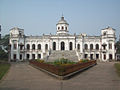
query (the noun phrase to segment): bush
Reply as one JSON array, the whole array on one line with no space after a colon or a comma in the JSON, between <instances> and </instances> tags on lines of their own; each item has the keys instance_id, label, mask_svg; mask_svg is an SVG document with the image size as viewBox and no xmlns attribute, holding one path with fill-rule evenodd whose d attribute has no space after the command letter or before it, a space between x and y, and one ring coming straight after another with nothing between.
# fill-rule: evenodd
<instances>
[{"instance_id":1,"label":"bush","mask_svg":"<svg viewBox=\"0 0 120 90\"><path fill-rule=\"evenodd\" d=\"M87 59L82 59L78 62L83 63L90 61Z\"/></svg>"},{"instance_id":2,"label":"bush","mask_svg":"<svg viewBox=\"0 0 120 90\"><path fill-rule=\"evenodd\" d=\"M37 59L36 61L42 63L44 63L44 60Z\"/></svg>"},{"instance_id":3,"label":"bush","mask_svg":"<svg viewBox=\"0 0 120 90\"><path fill-rule=\"evenodd\" d=\"M55 65L59 66L60 65L65 66L73 64L74 64L76 63L67 59L61 58L60 60L56 60L52 63Z\"/></svg>"}]
</instances>

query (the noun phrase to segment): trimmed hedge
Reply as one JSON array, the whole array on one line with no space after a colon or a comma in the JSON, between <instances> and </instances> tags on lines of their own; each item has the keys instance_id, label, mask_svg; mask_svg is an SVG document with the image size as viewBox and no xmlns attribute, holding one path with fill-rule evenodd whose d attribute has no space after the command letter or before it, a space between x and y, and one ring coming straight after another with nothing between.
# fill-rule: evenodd
<instances>
[{"instance_id":1,"label":"trimmed hedge","mask_svg":"<svg viewBox=\"0 0 120 90\"><path fill-rule=\"evenodd\" d=\"M87 67L91 65L92 65L96 64L96 60L92 60L87 62L82 63L78 63L69 65L63 65L57 66L50 64L45 63L41 63L37 61L33 60L29 61L29 63L33 65L48 71L60 76L63 76L71 73L79 70Z\"/></svg>"}]
</instances>

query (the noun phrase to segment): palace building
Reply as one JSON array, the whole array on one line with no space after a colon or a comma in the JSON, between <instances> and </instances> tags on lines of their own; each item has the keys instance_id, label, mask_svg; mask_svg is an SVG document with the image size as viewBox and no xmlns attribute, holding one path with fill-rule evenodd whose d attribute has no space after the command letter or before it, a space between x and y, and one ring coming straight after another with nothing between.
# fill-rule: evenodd
<instances>
[{"instance_id":1,"label":"palace building","mask_svg":"<svg viewBox=\"0 0 120 90\"><path fill-rule=\"evenodd\" d=\"M16 27L11 29L10 31L10 35L9 44L10 48L9 59L11 60L20 61L25 60L42 59L50 62L60 58L66 58L73 61L78 61L85 58L91 60L107 61L111 60L115 60L115 52L116 54L115 45L116 38L115 33L115 29L108 27L104 29L101 30L101 35L99 36L89 36L85 34L81 34L77 35L75 34L73 35L69 34L69 25L62 15L62 17L61 18L56 25L56 28L57 30L55 35L51 34L49 35L35 36L26 36L24 33L24 29L21 29Z\"/></svg>"}]
</instances>

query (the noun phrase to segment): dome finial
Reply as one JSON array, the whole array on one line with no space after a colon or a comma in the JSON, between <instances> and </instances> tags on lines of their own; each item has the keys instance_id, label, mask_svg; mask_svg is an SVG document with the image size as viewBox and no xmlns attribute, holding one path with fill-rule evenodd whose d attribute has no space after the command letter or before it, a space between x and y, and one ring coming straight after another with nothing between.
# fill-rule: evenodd
<instances>
[{"instance_id":1,"label":"dome finial","mask_svg":"<svg viewBox=\"0 0 120 90\"><path fill-rule=\"evenodd\" d=\"M63 14L62 12L62 17L64 17Z\"/></svg>"},{"instance_id":2,"label":"dome finial","mask_svg":"<svg viewBox=\"0 0 120 90\"><path fill-rule=\"evenodd\" d=\"M64 20L64 17L62 12L62 15L61 20Z\"/></svg>"}]
</instances>

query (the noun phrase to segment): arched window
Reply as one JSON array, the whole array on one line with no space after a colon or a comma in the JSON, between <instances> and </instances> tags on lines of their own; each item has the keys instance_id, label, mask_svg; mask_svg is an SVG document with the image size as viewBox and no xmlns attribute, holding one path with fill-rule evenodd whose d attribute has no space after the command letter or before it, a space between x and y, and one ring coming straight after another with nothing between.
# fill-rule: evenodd
<instances>
[{"instance_id":1,"label":"arched window","mask_svg":"<svg viewBox=\"0 0 120 90\"><path fill-rule=\"evenodd\" d=\"M41 59L41 54L38 54L38 59Z\"/></svg>"},{"instance_id":2,"label":"arched window","mask_svg":"<svg viewBox=\"0 0 120 90\"><path fill-rule=\"evenodd\" d=\"M28 43L26 47L27 47L27 50L30 50L30 45Z\"/></svg>"},{"instance_id":3,"label":"arched window","mask_svg":"<svg viewBox=\"0 0 120 90\"><path fill-rule=\"evenodd\" d=\"M109 43L109 49L112 49L112 43Z\"/></svg>"},{"instance_id":4,"label":"arched window","mask_svg":"<svg viewBox=\"0 0 120 90\"><path fill-rule=\"evenodd\" d=\"M30 54L27 54L26 56L26 60L27 58L29 61L30 57Z\"/></svg>"},{"instance_id":5,"label":"arched window","mask_svg":"<svg viewBox=\"0 0 120 90\"><path fill-rule=\"evenodd\" d=\"M67 31L67 27L65 27L66 29Z\"/></svg>"},{"instance_id":6,"label":"arched window","mask_svg":"<svg viewBox=\"0 0 120 90\"><path fill-rule=\"evenodd\" d=\"M99 46L100 45L96 44L96 50L99 50Z\"/></svg>"},{"instance_id":7,"label":"arched window","mask_svg":"<svg viewBox=\"0 0 120 90\"><path fill-rule=\"evenodd\" d=\"M62 30L64 30L64 27L62 25Z\"/></svg>"},{"instance_id":8,"label":"arched window","mask_svg":"<svg viewBox=\"0 0 120 90\"><path fill-rule=\"evenodd\" d=\"M45 44L45 50L48 50L48 44Z\"/></svg>"},{"instance_id":9,"label":"arched window","mask_svg":"<svg viewBox=\"0 0 120 90\"><path fill-rule=\"evenodd\" d=\"M86 43L84 46L85 50L89 49L88 48L88 45Z\"/></svg>"},{"instance_id":10,"label":"arched window","mask_svg":"<svg viewBox=\"0 0 120 90\"><path fill-rule=\"evenodd\" d=\"M106 34L106 32L103 32L104 37Z\"/></svg>"},{"instance_id":11,"label":"arched window","mask_svg":"<svg viewBox=\"0 0 120 90\"><path fill-rule=\"evenodd\" d=\"M72 50L73 46L72 42L70 42L69 45L69 50Z\"/></svg>"},{"instance_id":12,"label":"arched window","mask_svg":"<svg viewBox=\"0 0 120 90\"><path fill-rule=\"evenodd\" d=\"M65 50L65 43L63 42L61 42L61 50Z\"/></svg>"},{"instance_id":13,"label":"arched window","mask_svg":"<svg viewBox=\"0 0 120 90\"><path fill-rule=\"evenodd\" d=\"M38 50L41 50L41 44L38 44Z\"/></svg>"},{"instance_id":14,"label":"arched window","mask_svg":"<svg viewBox=\"0 0 120 90\"><path fill-rule=\"evenodd\" d=\"M90 50L93 50L93 44L90 44Z\"/></svg>"},{"instance_id":15,"label":"arched window","mask_svg":"<svg viewBox=\"0 0 120 90\"><path fill-rule=\"evenodd\" d=\"M77 50L80 50L80 44L77 44Z\"/></svg>"},{"instance_id":16,"label":"arched window","mask_svg":"<svg viewBox=\"0 0 120 90\"><path fill-rule=\"evenodd\" d=\"M104 54L104 60L106 60L106 54Z\"/></svg>"},{"instance_id":17,"label":"arched window","mask_svg":"<svg viewBox=\"0 0 120 90\"><path fill-rule=\"evenodd\" d=\"M35 50L35 44L32 44L32 49Z\"/></svg>"},{"instance_id":18,"label":"arched window","mask_svg":"<svg viewBox=\"0 0 120 90\"><path fill-rule=\"evenodd\" d=\"M60 28L61 27L58 27L58 31Z\"/></svg>"},{"instance_id":19,"label":"arched window","mask_svg":"<svg viewBox=\"0 0 120 90\"><path fill-rule=\"evenodd\" d=\"M17 49L17 44L13 44L13 48L16 49Z\"/></svg>"},{"instance_id":20,"label":"arched window","mask_svg":"<svg viewBox=\"0 0 120 90\"><path fill-rule=\"evenodd\" d=\"M56 50L56 42L53 42L53 50Z\"/></svg>"}]
</instances>

